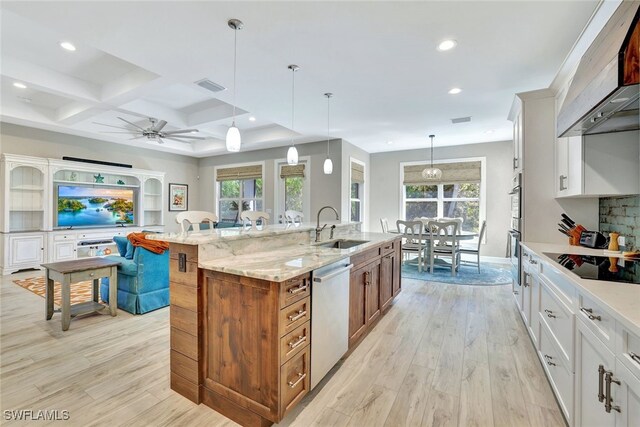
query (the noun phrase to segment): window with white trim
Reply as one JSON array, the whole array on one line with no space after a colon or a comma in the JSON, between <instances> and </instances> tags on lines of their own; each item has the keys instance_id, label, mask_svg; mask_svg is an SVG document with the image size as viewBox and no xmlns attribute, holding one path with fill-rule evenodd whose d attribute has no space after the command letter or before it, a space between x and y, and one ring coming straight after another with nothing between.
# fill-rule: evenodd
<instances>
[{"instance_id":1,"label":"window with white trim","mask_svg":"<svg viewBox=\"0 0 640 427\"><path fill-rule=\"evenodd\" d=\"M484 216L481 211L481 178L480 162L457 162L433 165L443 170L443 176L442 181L432 183L424 180L421 176L421 170L429 164L414 164L404 166L403 181L401 190L403 195L402 206L402 217L407 220L412 220L419 217L440 218L463 218L462 231L479 232L481 220Z\"/></svg>"},{"instance_id":2,"label":"window with white trim","mask_svg":"<svg viewBox=\"0 0 640 427\"><path fill-rule=\"evenodd\" d=\"M233 226L242 224L238 215L244 210L259 211L263 210L263 188L262 165L251 165L245 166L223 168L216 170L217 192L217 208L220 226Z\"/></svg>"},{"instance_id":3,"label":"window with white trim","mask_svg":"<svg viewBox=\"0 0 640 427\"><path fill-rule=\"evenodd\" d=\"M351 160L351 166L350 199L350 220L353 222L363 222L364 186L365 184L364 165L358 162Z\"/></svg>"}]
</instances>

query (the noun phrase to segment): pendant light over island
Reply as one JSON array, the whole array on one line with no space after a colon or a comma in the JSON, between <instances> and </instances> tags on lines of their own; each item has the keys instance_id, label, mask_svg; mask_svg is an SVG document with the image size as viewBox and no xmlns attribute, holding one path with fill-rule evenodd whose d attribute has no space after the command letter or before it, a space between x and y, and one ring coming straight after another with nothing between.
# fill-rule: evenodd
<instances>
[{"instance_id":1,"label":"pendant light over island","mask_svg":"<svg viewBox=\"0 0 640 427\"><path fill-rule=\"evenodd\" d=\"M242 29L244 25L243 22L237 19L231 19L227 22L229 27L234 30L234 56L233 79L233 118L232 123L227 132L226 137L226 149L230 152L239 152L241 147L241 136L239 130L235 124L236 102L236 79L237 57L237 32Z\"/></svg>"},{"instance_id":2,"label":"pendant light over island","mask_svg":"<svg viewBox=\"0 0 640 427\"><path fill-rule=\"evenodd\" d=\"M324 95L327 99L327 157L324 162L323 166L323 170L324 174L328 175L332 174L333 170L333 164L330 155L329 151L330 145L330 98L334 95L331 93L325 93Z\"/></svg>"},{"instance_id":3,"label":"pendant light over island","mask_svg":"<svg viewBox=\"0 0 640 427\"><path fill-rule=\"evenodd\" d=\"M291 131L294 132L295 94L295 73L301 68L298 66L293 64L288 66L288 69L292 71L292 98L291 127ZM291 140L291 145L288 150L287 155L287 163L290 165L298 165L298 152L294 144L294 139L293 134Z\"/></svg>"}]
</instances>

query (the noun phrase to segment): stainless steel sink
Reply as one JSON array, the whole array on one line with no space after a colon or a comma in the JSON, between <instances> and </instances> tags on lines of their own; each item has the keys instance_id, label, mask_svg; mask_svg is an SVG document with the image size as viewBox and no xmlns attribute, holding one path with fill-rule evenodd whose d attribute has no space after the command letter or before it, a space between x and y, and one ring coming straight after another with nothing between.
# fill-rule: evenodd
<instances>
[{"instance_id":1,"label":"stainless steel sink","mask_svg":"<svg viewBox=\"0 0 640 427\"><path fill-rule=\"evenodd\" d=\"M356 240L343 239L340 239L322 243L315 245L328 248L346 249L361 245L370 241Z\"/></svg>"}]
</instances>

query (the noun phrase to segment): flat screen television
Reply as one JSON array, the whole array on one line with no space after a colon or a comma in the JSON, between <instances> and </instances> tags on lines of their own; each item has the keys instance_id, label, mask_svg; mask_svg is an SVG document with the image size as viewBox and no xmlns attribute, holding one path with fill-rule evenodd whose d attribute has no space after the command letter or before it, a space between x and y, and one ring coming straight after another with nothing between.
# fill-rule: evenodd
<instances>
[{"instance_id":1,"label":"flat screen television","mask_svg":"<svg viewBox=\"0 0 640 427\"><path fill-rule=\"evenodd\" d=\"M58 185L56 193L57 213L55 225L60 228L77 227L86 227L134 225L136 193L132 188L99 187L76 185L71 186L65 185Z\"/></svg>"}]
</instances>

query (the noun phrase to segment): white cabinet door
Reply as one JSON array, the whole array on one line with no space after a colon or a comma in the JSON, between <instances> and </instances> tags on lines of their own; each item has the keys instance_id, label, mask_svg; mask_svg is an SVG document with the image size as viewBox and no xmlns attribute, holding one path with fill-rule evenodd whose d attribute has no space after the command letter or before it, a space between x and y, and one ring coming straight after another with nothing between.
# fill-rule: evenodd
<instances>
[{"instance_id":1,"label":"white cabinet door","mask_svg":"<svg viewBox=\"0 0 640 427\"><path fill-rule=\"evenodd\" d=\"M521 110L514 118L513 127L513 167L514 171L522 171L523 139L523 115Z\"/></svg>"},{"instance_id":2,"label":"white cabinet door","mask_svg":"<svg viewBox=\"0 0 640 427\"><path fill-rule=\"evenodd\" d=\"M569 161L569 149L568 138L557 138L555 149L555 180L556 196L559 197L565 196L568 191L569 169L568 165Z\"/></svg>"},{"instance_id":3,"label":"white cabinet door","mask_svg":"<svg viewBox=\"0 0 640 427\"><path fill-rule=\"evenodd\" d=\"M576 426L581 427L591 426L596 427L616 426L615 410L608 414L605 409L605 403L599 401L599 393L605 393L604 376L601 372L601 367L606 371L613 371L615 367L615 358L613 354L581 321L577 321L577 353L575 371L575 412ZM614 402L618 402L617 395L620 390L616 387L612 387L612 397Z\"/></svg>"},{"instance_id":4,"label":"white cabinet door","mask_svg":"<svg viewBox=\"0 0 640 427\"><path fill-rule=\"evenodd\" d=\"M9 237L10 243L10 265L12 266L39 267L40 264L44 262L44 235L27 235L23 236L19 235L12 235Z\"/></svg>"},{"instance_id":5,"label":"white cabinet door","mask_svg":"<svg viewBox=\"0 0 640 427\"><path fill-rule=\"evenodd\" d=\"M530 329L532 333L532 339L535 347L539 348L540 324L539 318L540 304L540 281L538 275L534 273L529 274L530 283L529 289L530 295Z\"/></svg>"},{"instance_id":6,"label":"white cabinet door","mask_svg":"<svg viewBox=\"0 0 640 427\"><path fill-rule=\"evenodd\" d=\"M72 260L76 258L76 245L75 241L64 241L60 242L56 242L54 245L54 262L64 261L68 260Z\"/></svg>"},{"instance_id":7,"label":"white cabinet door","mask_svg":"<svg viewBox=\"0 0 640 427\"><path fill-rule=\"evenodd\" d=\"M522 307L521 307L526 326L529 327L531 324L531 280L532 280L530 271L524 269L522 279L523 284L522 289Z\"/></svg>"},{"instance_id":8,"label":"white cabinet door","mask_svg":"<svg viewBox=\"0 0 640 427\"><path fill-rule=\"evenodd\" d=\"M622 427L631 426L640 426L640 380L635 376L623 365L617 360L615 375L614 379L620 381L620 384L612 384L611 388L619 388L618 396L618 400L612 402L612 406L619 406L619 412L612 409L612 413L616 414L616 426Z\"/></svg>"}]
</instances>

